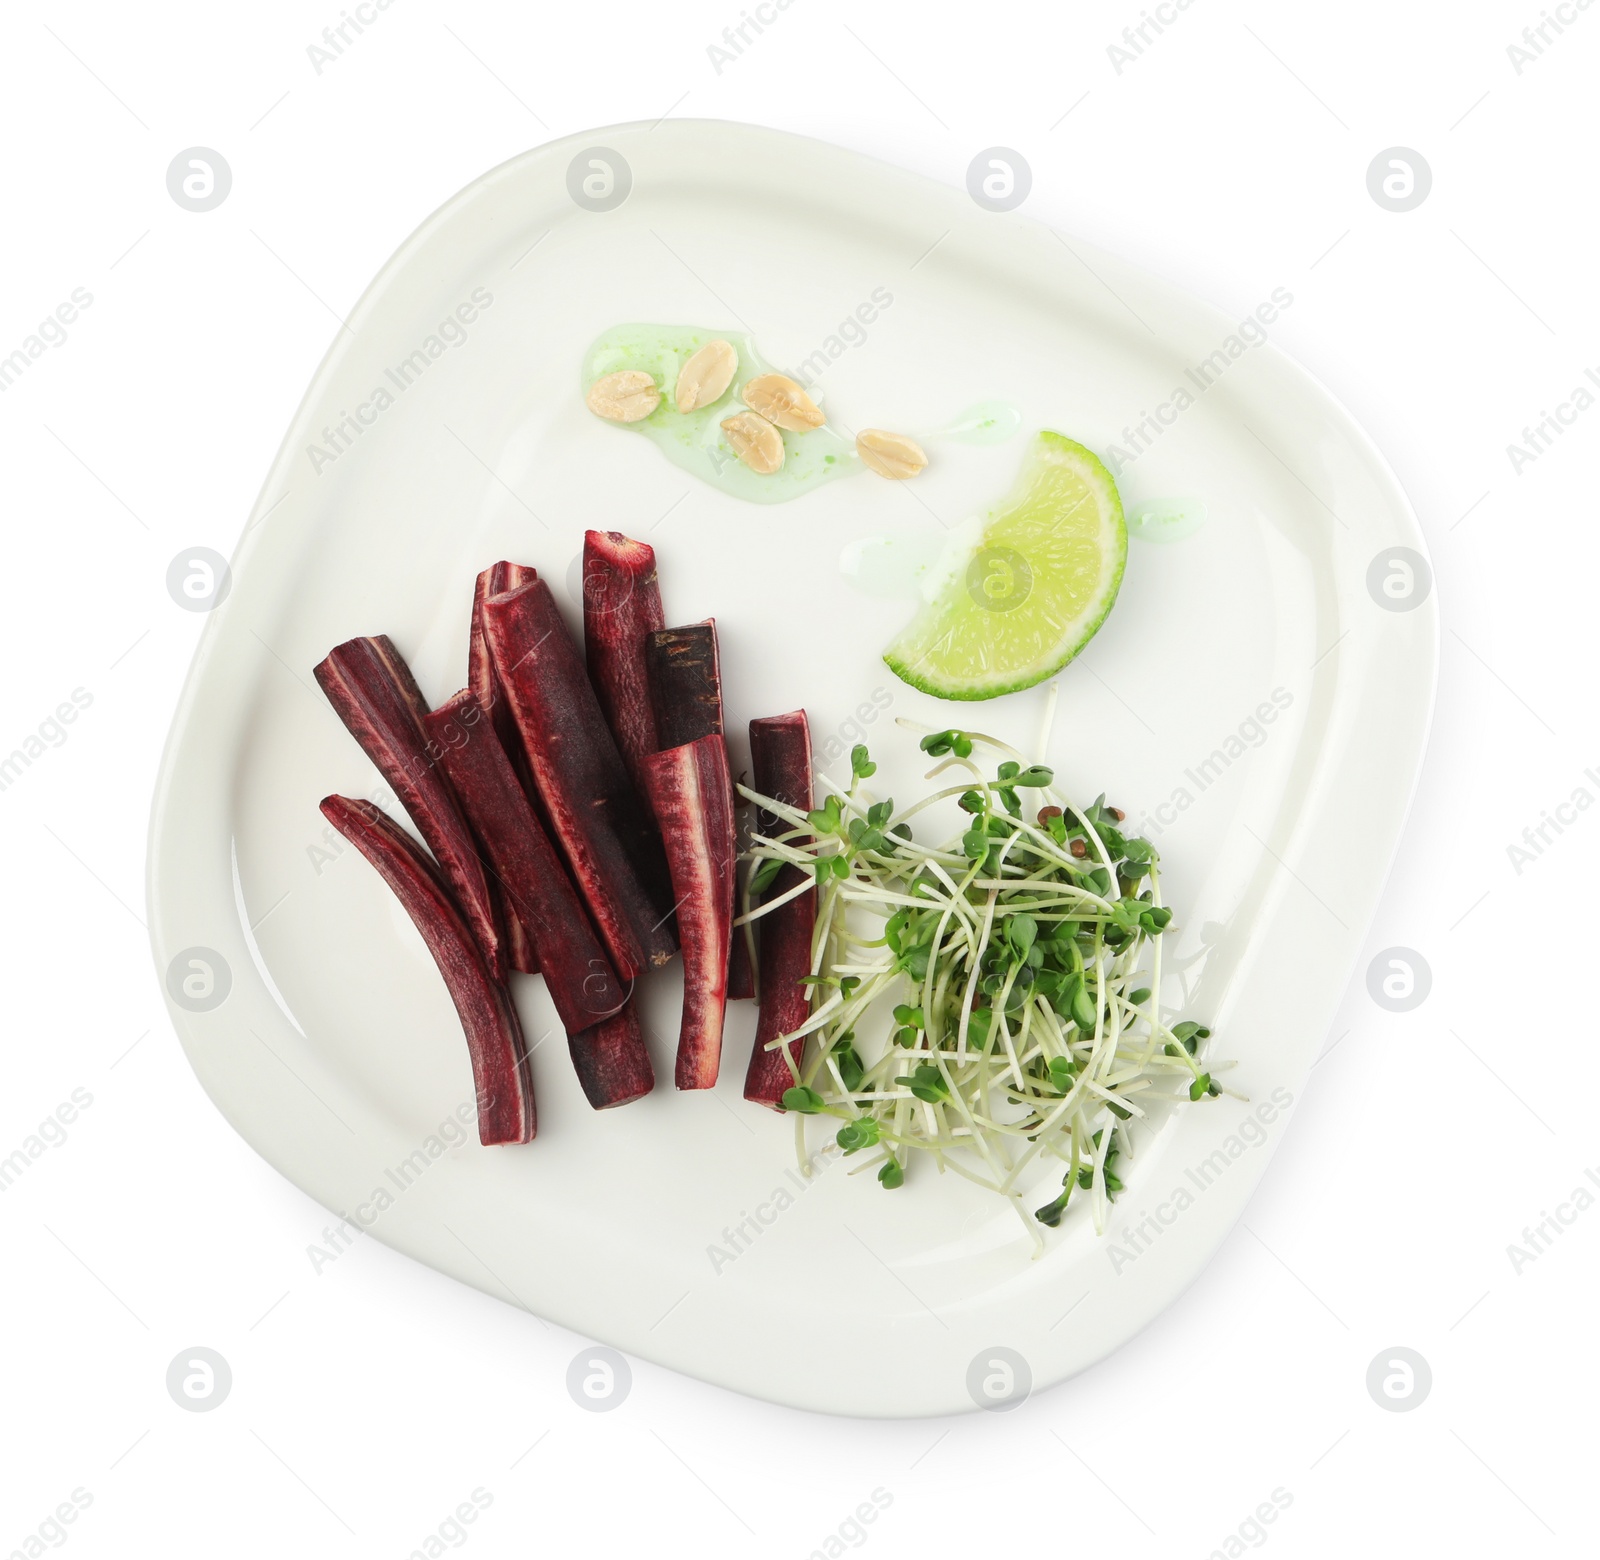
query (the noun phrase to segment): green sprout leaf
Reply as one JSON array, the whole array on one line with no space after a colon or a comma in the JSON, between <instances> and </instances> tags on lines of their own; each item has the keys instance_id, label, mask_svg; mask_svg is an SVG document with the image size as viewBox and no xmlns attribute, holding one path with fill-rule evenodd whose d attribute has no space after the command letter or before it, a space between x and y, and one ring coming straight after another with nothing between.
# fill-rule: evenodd
<instances>
[{"instance_id":1,"label":"green sprout leaf","mask_svg":"<svg viewBox=\"0 0 1600 1560\"><path fill-rule=\"evenodd\" d=\"M884 932L886 944L897 957L902 954L904 945L902 939L903 934L909 922L910 912L903 908L893 913L885 923Z\"/></svg>"},{"instance_id":2,"label":"green sprout leaf","mask_svg":"<svg viewBox=\"0 0 1600 1560\"><path fill-rule=\"evenodd\" d=\"M848 1092L853 1093L860 1088L865 1074L865 1068L853 1042L853 1032L848 1032L835 1043L832 1053L844 1087Z\"/></svg>"},{"instance_id":3,"label":"green sprout leaf","mask_svg":"<svg viewBox=\"0 0 1600 1560\"><path fill-rule=\"evenodd\" d=\"M939 1068L931 1064L920 1064L911 1076L895 1078L895 1082L909 1087L915 1097L930 1103L939 1103L949 1097L948 1086Z\"/></svg>"},{"instance_id":4,"label":"green sprout leaf","mask_svg":"<svg viewBox=\"0 0 1600 1560\"><path fill-rule=\"evenodd\" d=\"M779 858L768 858L760 863L750 881L750 891L753 896L758 896L766 891L776 879L785 863Z\"/></svg>"},{"instance_id":5,"label":"green sprout leaf","mask_svg":"<svg viewBox=\"0 0 1600 1560\"><path fill-rule=\"evenodd\" d=\"M818 836L839 833L842 814L842 805L837 794L829 794L822 808L813 810L807 813L807 822Z\"/></svg>"},{"instance_id":6,"label":"green sprout leaf","mask_svg":"<svg viewBox=\"0 0 1600 1560\"><path fill-rule=\"evenodd\" d=\"M905 1048L915 1044L919 1033L925 1026L925 1019L922 1008L899 1004L893 1010L894 1019L898 1026L893 1035L894 1043Z\"/></svg>"},{"instance_id":7,"label":"green sprout leaf","mask_svg":"<svg viewBox=\"0 0 1600 1560\"><path fill-rule=\"evenodd\" d=\"M836 1136L837 1143L847 1155L854 1153L860 1149L876 1145L879 1140L879 1124L876 1118L871 1116L861 1116L841 1127Z\"/></svg>"},{"instance_id":8,"label":"green sprout leaf","mask_svg":"<svg viewBox=\"0 0 1600 1560\"><path fill-rule=\"evenodd\" d=\"M1028 914L1020 912L1007 918L1006 927L1006 936L1012 947L1021 955L1027 955L1034 944L1038 933L1038 923Z\"/></svg>"},{"instance_id":9,"label":"green sprout leaf","mask_svg":"<svg viewBox=\"0 0 1600 1560\"><path fill-rule=\"evenodd\" d=\"M969 758L972 752L972 740L968 734L954 729L931 734L923 738L920 745L922 750L932 756L938 757L953 752L960 758Z\"/></svg>"},{"instance_id":10,"label":"green sprout leaf","mask_svg":"<svg viewBox=\"0 0 1600 1560\"><path fill-rule=\"evenodd\" d=\"M987 1048L994 1014L992 1007L973 1008L969 1018L967 1032L968 1043L971 1048L982 1050Z\"/></svg>"},{"instance_id":11,"label":"green sprout leaf","mask_svg":"<svg viewBox=\"0 0 1600 1560\"><path fill-rule=\"evenodd\" d=\"M1062 1194L1050 1203L1036 1210L1035 1219L1051 1228L1057 1227L1066 1208L1073 1189L1073 1185L1069 1175Z\"/></svg>"},{"instance_id":12,"label":"green sprout leaf","mask_svg":"<svg viewBox=\"0 0 1600 1560\"><path fill-rule=\"evenodd\" d=\"M1079 1029L1087 1034L1095 1031L1097 1016L1096 1006L1090 998L1086 986L1081 982L1073 992L1070 1004L1071 1017Z\"/></svg>"}]
</instances>

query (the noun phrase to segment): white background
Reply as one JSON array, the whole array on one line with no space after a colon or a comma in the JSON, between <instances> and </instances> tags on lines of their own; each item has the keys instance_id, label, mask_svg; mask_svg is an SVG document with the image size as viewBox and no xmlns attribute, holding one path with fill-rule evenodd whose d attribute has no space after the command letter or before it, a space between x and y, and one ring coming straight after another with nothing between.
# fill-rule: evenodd
<instances>
[{"instance_id":1,"label":"white background","mask_svg":"<svg viewBox=\"0 0 1600 1560\"><path fill-rule=\"evenodd\" d=\"M1600 823L1588 812L1518 872L1506 850L1600 766L1590 669L1596 409L1518 475L1506 447L1600 366L1594 297L1594 93L1600 13L1581 12L1519 75L1506 54L1539 7L1354 3L1329 10L1197 0L1119 75L1107 57L1137 5L849 6L798 0L720 74L706 52L740 16L737 2L570 9L398 0L318 74L306 52L340 11L329 5L10 6L0 24L1 357L79 286L94 304L0 399L5 547L0 751L19 745L77 688L93 703L0 797L10 1004L0 1082L0 1157L80 1088L94 1103L0 1197L6 1256L0 1350L0 1556L22 1547L75 1488L93 1504L46 1538L83 1555L409 1555L476 1489L491 1502L458 1536L472 1553L806 1554L859 1544L879 1556L974 1549L1208 1556L1278 1490L1281 1514L1231 1551L1572 1555L1588 1547L1600 1209L1585 1211L1519 1273L1506 1251L1600 1166L1590 1101L1594 1022L1581 1003ZM329 1220L242 1144L198 1089L169 1026L142 929L144 826L162 739L203 618L175 607L163 579L180 548L231 550L286 422L341 316L406 233L469 179L529 146L595 126L668 114L752 120L839 142L959 186L978 150L1015 147L1033 167L1027 212L1151 267L1239 316L1280 285L1297 299L1274 334L1364 420L1406 484L1429 538L1445 620L1439 714L1411 825L1366 953L1289 1133L1242 1224L1181 1303L1115 1358L1012 1412L909 1424L832 1421L757 1404L635 1361L628 1399L602 1415L574 1406L565 1373L584 1342L365 1241L316 1274L305 1253ZM169 1360L197 1344L227 1358L234 1387L216 1411L184 1413L164 1387ZM1393 1015L1368 997L1365 963L1394 945L1422 953L1434 982L1420 1008ZM195 144L222 152L235 186L217 210L195 215L167 195L167 164ZM1420 208L1396 215L1368 196L1368 163L1394 145L1421 151L1435 182ZM1433 1388L1413 1412L1385 1412L1366 1391L1368 1363L1399 1345L1427 1359ZM891 1501L869 1528L847 1526L874 1489ZM870 1372L873 1339L840 1339Z\"/></svg>"}]
</instances>

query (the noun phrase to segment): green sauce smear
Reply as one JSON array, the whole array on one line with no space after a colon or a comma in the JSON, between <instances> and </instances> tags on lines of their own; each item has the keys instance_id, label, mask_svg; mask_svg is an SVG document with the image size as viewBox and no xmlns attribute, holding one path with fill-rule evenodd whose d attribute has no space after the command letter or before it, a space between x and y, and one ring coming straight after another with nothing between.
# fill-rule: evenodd
<instances>
[{"instance_id":1,"label":"green sauce smear","mask_svg":"<svg viewBox=\"0 0 1600 1560\"><path fill-rule=\"evenodd\" d=\"M1204 501L1196 497L1176 497L1148 501L1128 508L1126 520L1129 538L1161 544L1169 544L1184 540L1195 534L1207 522L1208 510Z\"/></svg>"},{"instance_id":2,"label":"green sauce smear","mask_svg":"<svg viewBox=\"0 0 1600 1560\"><path fill-rule=\"evenodd\" d=\"M763 476L741 463L720 427L722 421L745 408L739 391L751 378L774 371L747 335L686 326L626 323L606 331L588 348L581 373L584 395L597 379L626 368L650 373L662 395L661 403L647 419L613 426L650 438L670 461L722 491L755 503L777 503L793 499L825 482L864 469L851 442L826 425L803 433L782 431L786 462L778 472ZM685 415L676 410L675 389L679 372L691 356L710 341L726 339L738 353L738 367L725 394L713 404ZM820 406L821 395L807 387Z\"/></svg>"}]
</instances>

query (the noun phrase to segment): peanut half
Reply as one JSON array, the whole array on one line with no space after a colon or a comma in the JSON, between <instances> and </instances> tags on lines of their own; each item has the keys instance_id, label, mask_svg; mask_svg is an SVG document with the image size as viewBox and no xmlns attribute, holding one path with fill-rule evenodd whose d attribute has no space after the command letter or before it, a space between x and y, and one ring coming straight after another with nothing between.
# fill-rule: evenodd
<instances>
[{"instance_id":1,"label":"peanut half","mask_svg":"<svg viewBox=\"0 0 1600 1560\"><path fill-rule=\"evenodd\" d=\"M742 398L751 409L777 427L796 432L805 432L822 426L825 420L822 411L796 381L780 373L767 373L746 382L741 391Z\"/></svg>"},{"instance_id":2,"label":"peanut half","mask_svg":"<svg viewBox=\"0 0 1600 1560\"><path fill-rule=\"evenodd\" d=\"M603 377L590 386L586 399L590 410L604 419L625 423L639 422L655 411L662 398L651 375L641 370L622 370Z\"/></svg>"},{"instance_id":3,"label":"peanut half","mask_svg":"<svg viewBox=\"0 0 1600 1560\"><path fill-rule=\"evenodd\" d=\"M745 465L758 474L767 475L776 473L784 465L785 451L781 435L777 427L753 411L739 412L721 422L720 426L734 452Z\"/></svg>"},{"instance_id":4,"label":"peanut half","mask_svg":"<svg viewBox=\"0 0 1600 1560\"><path fill-rule=\"evenodd\" d=\"M714 404L727 391L738 365L737 352L727 340L719 339L709 342L693 354L680 370L676 382L675 397L678 413L686 414Z\"/></svg>"},{"instance_id":5,"label":"peanut half","mask_svg":"<svg viewBox=\"0 0 1600 1560\"><path fill-rule=\"evenodd\" d=\"M879 429L864 429L856 436L856 452L864 464L879 475L892 480L903 480L914 476L927 466L927 456L919 444L907 436Z\"/></svg>"}]
</instances>

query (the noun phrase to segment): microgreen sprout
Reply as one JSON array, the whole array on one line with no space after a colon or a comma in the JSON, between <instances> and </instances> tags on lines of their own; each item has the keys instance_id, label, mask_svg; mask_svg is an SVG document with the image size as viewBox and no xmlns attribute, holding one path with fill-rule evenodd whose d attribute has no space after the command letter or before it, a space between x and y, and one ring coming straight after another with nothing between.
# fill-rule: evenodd
<instances>
[{"instance_id":1,"label":"microgreen sprout","mask_svg":"<svg viewBox=\"0 0 1600 1560\"><path fill-rule=\"evenodd\" d=\"M1198 1060L1210 1030L1195 1021L1169 1023L1160 1010L1162 943L1174 914L1161 900L1158 853L1149 841L1124 832L1125 814L1101 798L1081 809L1056 791L1054 773L986 736L952 729L923 736L920 748L957 782L901 810L865 787L878 770L864 743L852 749L848 788L830 787L820 806L805 813L740 786L741 793L777 820L750 848L752 890L769 889L787 864L815 883L817 896L808 1021L771 1045L790 1045L799 1073L781 1104L799 1116L832 1116L838 1145L889 1189L900 1187L918 1156L1005 1196L1031 1232L1058 1224L1074 1196L1087 1201L1099 1230L1122 1183L1116 1166L1133 1150L1129 1130L1167 1108L1220 1095L1216 1063ZM960 824L937 846L917 842L910 823L942 803ZM1022 1198L1053 1167L1063 1190L1029 1215ZM782 893L743 916L755 920L783 898ZM998 755L986 769L979 749Z\"/></svg>"}]
</instances>

